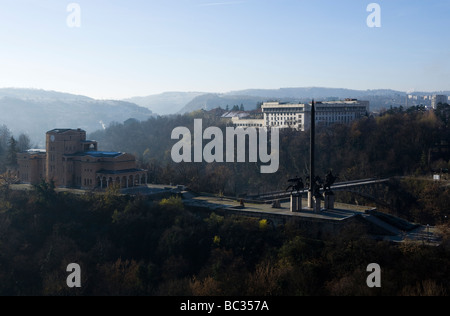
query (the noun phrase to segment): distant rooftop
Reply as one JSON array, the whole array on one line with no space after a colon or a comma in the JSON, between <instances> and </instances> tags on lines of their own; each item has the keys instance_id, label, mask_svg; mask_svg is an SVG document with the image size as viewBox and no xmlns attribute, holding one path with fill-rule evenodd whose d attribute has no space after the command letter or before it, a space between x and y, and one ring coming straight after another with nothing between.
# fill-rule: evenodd
<instances>
[{"instance_id":1,"label":"distant rooftop","mask_svg":"<svg viewBox=\"0 0 450 316\"><path fill-rule=\"evenodd\" d=\"M115 152L97 151L89 151L82 154L90 156L97 158L114 158L119 156L123 154L124 153L119 152Z\"/></svg>"},{"instance_id":2,"label":"distant rooftop","mask_svg":"<svg viewBox=\"0 0 450 316\"><path fill-rule=\"evenodd\" d=\"M228 118L239 117L241 118L249 116L250 115L246 112L242 111L229 111L231 112L227 112L222 115L222 118Z\"/></svg>"},{"instance_id":3,"label":"distant rooftop","mask_svg":"<svg viewBox=\"0 0 450 316\"><path fill-rule=\"evenodd\" d=\"M55 133L60 134L65 133L71 131L85 132L84 130L80 129L53 129L53 130L46 132L49 133Z\"/></svg>"},{"instance_id":4,"label":"distant rooftop","mask_svg":"<svg viewBox=\"0 0 450 316\"><path fill-rule=\"evenodd\" d=\"M86 152L81 152L65 156L74 156L79 157L90 156L96 158L115 158L122 155L124 153L120 152L116 152L96 151L88 151Z\"/></svg>"},{"instance_id":5,"label":"distant rooftop","mask_svg":"<svg viewBox=\"0 0 450 316\"><path fill-rule=\"evenodd\" d=\"M46 153L46 149L30 149L25 151L28 153Z\"/></svg>"},{"instance_id":6,"label":"distant rooftop","mask_svg":"<svg viewBox=\"0 0 450 316\"><path fill-rule=\"evenodd\" d=\"M142 169L132 168L134 169L118 170L105 170L103 169L98 171L97 174L108 175L116 175L129 173L140 172L145 171Z\"/></svg>"},{"instance_id":7,"label":"distant rooftop","mask_svg":"<svg viewBox=\"0 0 450 316\"><path fill-rule=\"evenodd\" d=\"M284 103L276 102L265 102L261 107L262 109L267 108L292 108L305 107L305 104L299 103L292 103L282 102Z\"/></svg>"}]
</instances>

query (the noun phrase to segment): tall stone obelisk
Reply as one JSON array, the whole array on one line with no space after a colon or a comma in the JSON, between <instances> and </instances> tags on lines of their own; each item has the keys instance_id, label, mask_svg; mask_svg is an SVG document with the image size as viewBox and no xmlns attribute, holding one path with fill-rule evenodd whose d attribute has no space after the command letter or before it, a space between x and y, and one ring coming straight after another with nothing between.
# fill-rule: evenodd
<instances>
[{"instance_id":1,"label":"tall stone obelisk","mask_svg":"<svg viewBox=\"0 0 450 316\"><path fill-rule=\"evenodd\" d=\"M313 209L315 209L314 193L315 191L315 122L316 124L315 115L315 102L316 101L312 100L311 112L311 116L310 139L310 188L308 192L308 208Z\"/></svg>"}]
</instances>

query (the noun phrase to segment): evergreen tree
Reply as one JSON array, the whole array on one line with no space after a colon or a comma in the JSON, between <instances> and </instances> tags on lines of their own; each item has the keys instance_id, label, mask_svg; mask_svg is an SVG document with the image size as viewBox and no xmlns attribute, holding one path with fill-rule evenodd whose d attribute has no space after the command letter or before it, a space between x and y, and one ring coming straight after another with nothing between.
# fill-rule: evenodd
<instances>
[{"instance_id":1,"label":"evergreen tree","mask_svg":"<svg viewBox=\"0 0 450 316\"><path fill-rule=\"evenodd\" d=\"M6 150L7 150L8 140L9 140L11 136L11 132L6 125L2 125L1 127L0 125L0 155L5 154Z\"/></svg>"},{"instance_id":2,"label":"evergreen tree","mask_svg":"<svg viewBox=\"0 0 450 316\"><path fill-rule=\"evenodd\" d=\"M17 166L17 154L18 152L17 147L17 143L13 136L11 136L8 142L7 154L6 159L6 165L7 165L12 167Z\"/></svg>"}]
</instances>

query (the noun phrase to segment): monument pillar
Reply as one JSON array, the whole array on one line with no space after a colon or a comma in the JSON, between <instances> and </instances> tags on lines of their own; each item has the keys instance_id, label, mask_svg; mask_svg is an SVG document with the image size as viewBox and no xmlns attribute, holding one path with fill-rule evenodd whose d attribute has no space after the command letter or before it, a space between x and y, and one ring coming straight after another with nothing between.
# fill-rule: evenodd
<instances>
[{"instance_id":1,"label":"monument pillar","mask_svg":"<svg viewBox=\"0 0 450 316\"><path fill-rule=\"evenodd\" d=\"M308 192L308 208L313 209L315 209L315 203L314 199L315 189L315 103L313 99L312 101L311 116L310 139L310 188Z\"/></svg>"}]
</instances>

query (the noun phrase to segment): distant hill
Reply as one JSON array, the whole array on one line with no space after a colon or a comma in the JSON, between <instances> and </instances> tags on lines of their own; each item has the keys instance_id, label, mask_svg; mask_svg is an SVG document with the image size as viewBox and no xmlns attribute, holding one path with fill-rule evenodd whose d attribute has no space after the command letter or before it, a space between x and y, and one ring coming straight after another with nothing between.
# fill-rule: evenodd
<instances>
[{"instance_id":1,"label":"distant hill","mask_svg":"<svg viewBox=\"0 0 450 316\"><path fill-rule=\"evenodd\" d=\"M360 90L339 88L313 87L294 87L292 88L268 89L250 89L234 91L223 93L181 92L170 92L144 97L136 97L125 100L150 109L155 113L162 115L187 113L201 109L206 110L211 110L220 107L225 109L228 104L230 108L235 105L244 105L246 110L251 110L256 108L257 103L269 101L296 102L307 102L314 98L318 101L324 101L341 100L347 98L355 98L369 101L371 111L378 111L383 108L387 109L391 106L406 106L406 92L389 89ZM421 95L444 94L450 95L449 91L441 92L412 92L407 94ZM426 101L419 101L420 104L429 105ZM415 105L410 103L407 105Z\"/></svg>"},{"instance_id":2,"label":"distant hill","mask_svg":"<svg viewBox=\"0 0 450 316\"><path fill-rule=\"evenodd\" d=\"M178 112L185 113L201 109L210 110L219 107L225 108L228 104L230 106L243 104L246 110L251 110L255 108L258 102L274 101L293 102L306 102L314 99L323 101L338 100L348 98L355 98L370 101L371 106L371 110L378 110L384 107L388 109L391 105L395 106L404 105L406 102L406 93L401 91L378 89L380 90L357 90L334 88L327 88L314 87L310 88L293 88L271 89L253 89L234 91L222 94L207 94L196 97Z\"/></svg>"},{"instance_id":3,"label":"distant hill","mask_svg":"<svg viewBox=\"0 0 450 316\"><path fill-rule=\"evenodd\" d=\"M255 109L258 102L262 102L266 100L264 97L254 96L235 95L219 94L214 94L210 93L199 96L195 98L180 110L179 113L187 113L202 109L205 110L210 110L215 109L220 107L225 109L228 105L230 109L235 105L239 106L242 104L246 110L251 110Z\"/></svg>"},{"instance_id":4,"label":"distant hill","mask_svg":"<svg viewBox=\"0 0 450 316\"><path fill-rule=\"evenodd\" d=\"M178 112L185 106L195 98L199 96L206 94L202 92L166 92L159 94L146 96L144 97L135 97L123 100L126 101L131 102L143 107L150 109L154 113L160 115L164 115L173 114Z\"/></svg>"},{"instance_id":5,"label":"distant hill","mask_svg":"<svg viewBox=\"0 0 450 316\"><path fill-rule=\"evenodd\" d=\"M301 88L292 88L270 89L252 89L228 92L227 95L237 95L254 96L270 98L289 98L300 99L309 98L307 99L316 98L328 98L332 97L341 98L356 98L368 96L386 96L405 93L400 91L379 89L380 90L357 90L338 88L310 87L303 87Z\"/></svg>"},{"instance_id":6,"label":"distant hill","mask_svg":"<svg viewBox=\"0 0 450 316\"><path fill-rule=\"evenodd\" d=\"M0 98L8 97L8 98L24 100L41 101L52 101L56 100L69 102L72 101L94 101L94 99L85 96L66 93L54 91L35 89L7 88L0 88Z\"/></svg>"},{"instance_id":7,"label":"distant hill","mask_svg":"<svg viewBox=\"0 0 450 316\"><path fill-rule=\"evenodd\" d=\"M50 91L27 89L0 89L0 125L4 124L16 135L23 132L29 135L33 143L39 146L44 146L45 132L55 128L80 128L84 129L89 133L108 126L112 122L123 122L131 118L141 120L145 120L153 116L152 112L149 109L141 107L131 102L107 100L96 100L88 97Z\"/></svg>"},{"instance_id":8,"label":"distant hill","mask_svg":"<svg viewBox=\"0 0 450 316\"><path fill-rule=\"evenodd\" d=\"M266 90L254 89L230 92L230 94L236 95L255 96L263 96L269 99L273 99L283 101L287 101L306 102L315 99L318 101L326 101L341 100L347 98L354 98L369 101L371 111L377 111L383 108L388 108L391 106L398 106L406 104L406 93L399 91L387 89L365 90L360 90L337 88L311 87L307 87L303 88L294 88L268 89Z\"/></svg>"},{"instance_id":9,"label":"distant hill","mask_svg":"<svg viewBox=\"0 0 450 316\"><path fill-rule=\"evenodd\" d=\"M264 89L251 89L221 93L185 92L169 92L143 97L135 97L124 100L97 100L84 96L58 92L33 89L18 89L12 88L0 89L0 125L5 124L16 134L23 132L27 133L35 144L43 146L45 132L54 128L82 128L90 133L103 128L113 122L123 122L129 119L145 120L155 115L182 114L202 109L211 110L219 107L223 108L243 105L246 110L254 110L259 102L273 101L296 102L307 102L314 98L319 101L326 101L353 98L370 101L371 112L392 106L406 105L406 92L385 89L371 90L357 90L334 88L310 87L298 88ZM450 95L450 91L421 93L415 92L410 94L417 94L429 95L438 93Z\"/></svg>"}]
</instances>

